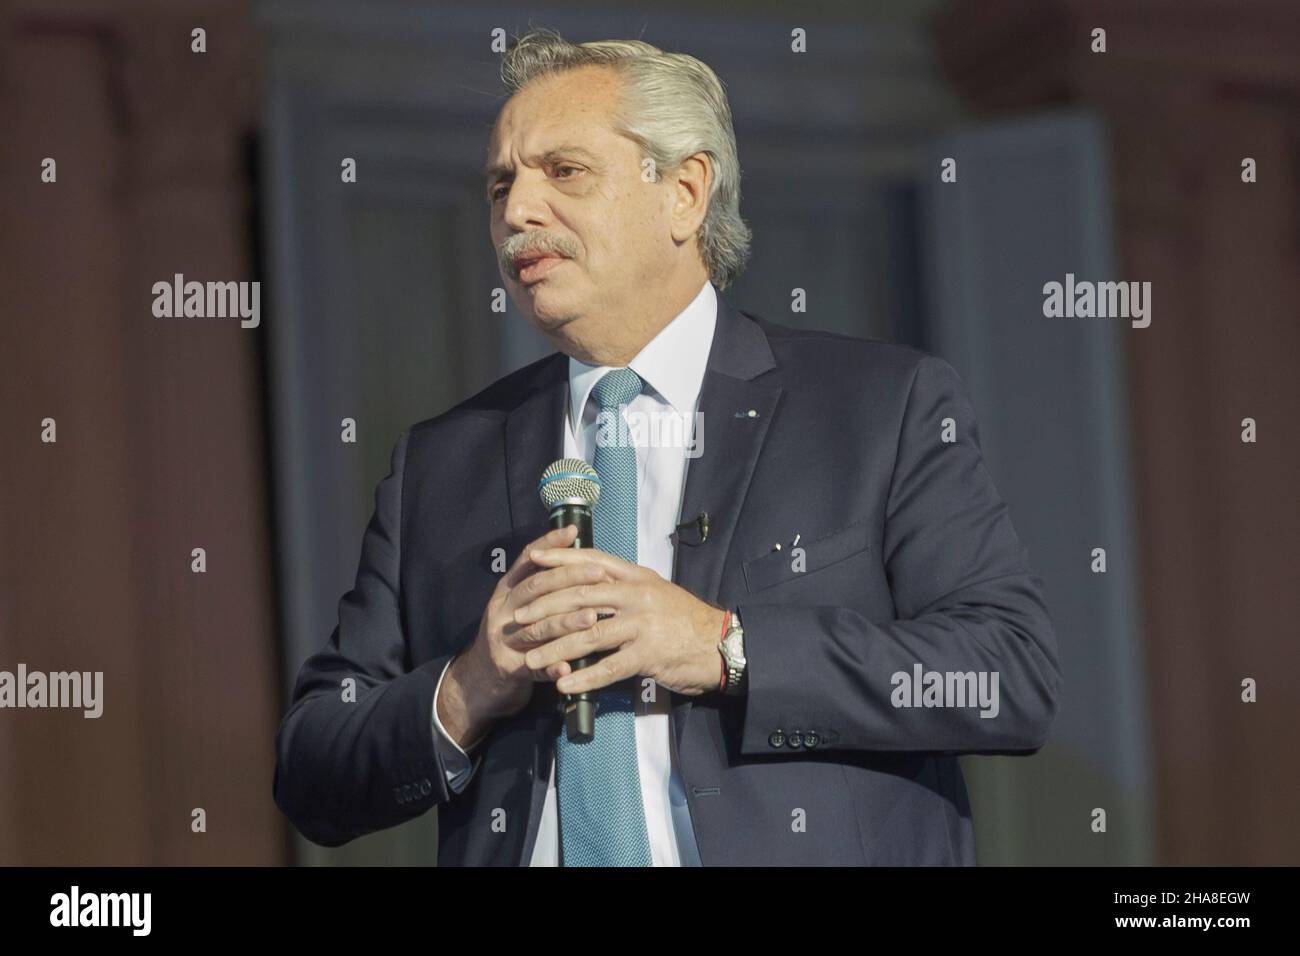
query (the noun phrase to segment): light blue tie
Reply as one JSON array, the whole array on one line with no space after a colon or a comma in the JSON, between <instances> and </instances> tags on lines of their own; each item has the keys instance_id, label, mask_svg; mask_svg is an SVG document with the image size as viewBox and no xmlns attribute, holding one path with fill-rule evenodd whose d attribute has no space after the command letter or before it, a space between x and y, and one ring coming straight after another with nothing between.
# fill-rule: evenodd
<instances>
[{"instance_id":1,"label":"light blue tie","mask_svg":"<svg viewBox=\"0 0 1300 956\"><path fill-rule=\"evenodd\" d=\"M652 866L639 774L633 706L636 680L633 676L599 691L594 740L572 744L561 726L556 744L557 780L562 865L567 866ZM593 389L593 396L610 423L599 428L598 437L607 437L612 426L617 436L613 442L598 440L593 465L601 480L601 495L593 511L594 546L633 563L638 563L637 510L637 458L619 409L641 393L643 382L629 367L607 372Z\"/></svg>"}]
</instances>

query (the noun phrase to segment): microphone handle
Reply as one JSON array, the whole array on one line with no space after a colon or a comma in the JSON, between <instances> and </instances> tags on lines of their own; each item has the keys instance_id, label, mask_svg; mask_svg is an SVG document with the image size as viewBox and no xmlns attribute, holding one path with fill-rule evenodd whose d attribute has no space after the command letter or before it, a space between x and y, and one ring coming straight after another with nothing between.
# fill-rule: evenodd
<instances>
[{"instance_id":1,"label":"microphone handle","mask_svg":"<svg viewBox=\"0 0 1300 956\"><path fill-rule=\"evenodd\" d=\"M562 710L565 716L566 733L570 742L586 742L594 739L597 702L597 691L585 691L575 695L563 695ZM577 526L578 532L571 548L594 548L592 509L586 504L563 502L551 509L549 523L550 529L558 529L572 524ZM593 665L602 655L586 656L570 663L574 671Z\"/></svg>"}]
</instances>

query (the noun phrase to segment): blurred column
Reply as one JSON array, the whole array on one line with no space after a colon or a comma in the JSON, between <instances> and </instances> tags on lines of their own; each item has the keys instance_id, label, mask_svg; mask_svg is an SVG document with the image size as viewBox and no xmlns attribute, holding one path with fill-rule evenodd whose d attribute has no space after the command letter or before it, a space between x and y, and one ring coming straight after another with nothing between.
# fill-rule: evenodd
<instances>
[{"instance_id":1,"label":"blurred column","mask_svg":"<svg viewBox=\"0 0 1300 956\"><path fill-rule=\"evenodd\" d=\"M104 671L104 716L88 721L77 711L0 712L0 864L263 864L286 860L284 825L270 797L279 702L259 368L260 337L269 318L263 295L263 329L241 329L238 319L166 319L153 317L151 285L179 273L198 281L250 281L250 194L244 150L252 116L255 52L244 3L102 2L49 7L35 2L13 4L2 11L5 150L0 158L3 278L5 390L1 668ZM40 183L40 161L47 155L58 159L58 184ZM40 443L40 420L47 415L58 420L58 444ZM207 53L191 52L191 29L207 30ZM206 549L207 573L191 573L191 550ZM191 832L193 809L206 811L207 833Z\"/></svg>"},{"instance_id":2,"label":"blurred column","mask_svg":"<svg viewBox=\"0 0 1300 956\"><path fill-rule=\"evenodd\" d=\"M1014 0L957 0L936 23L937 42L950 77L975 106L996 115L1065 105L1092 108L1109 125L1121 273L1109 279L1152 282L1152 325L1124 332L1131 392L1147 652L1156 760L1160 862L1168 864L1279 864L1300 860L1300 831L1294 820L1300 770L1292 756L1300 708L1295 689L1300 657L1294 622L1300 619L1300 511L1293 505L1300 450L1294 439L1300 326L1295 320L1300 281L1300 153L1300 21L1290 0L1223 5L1209 0L1057 0L1028 4ZM1243 183L1241 163L1248 156L1258 163L1258 183ZM1258 422L1258 443L1241 442L1242 418ZM1242 680L1258 681L1259 703L1242 703ZM1091 53L1092 30L1106 30L1107 53Z\"/></svg>"}]
</instances>

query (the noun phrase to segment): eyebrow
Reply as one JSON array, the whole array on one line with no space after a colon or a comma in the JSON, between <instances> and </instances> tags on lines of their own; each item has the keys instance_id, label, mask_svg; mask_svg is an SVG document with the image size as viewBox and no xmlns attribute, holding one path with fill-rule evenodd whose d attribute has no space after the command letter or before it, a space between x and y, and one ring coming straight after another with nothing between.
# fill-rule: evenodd
<instances>
[{"instance_id":1,"label":"eyebrow","mask_svg":"<svg viewBox=\"0 0 1300 956\"><path fill-rule=\"evenodd\" d=\"M552 147L539 157L541 162L549 164L566 157L581 158L593 163L598 159L589 150L575 144ZM511 166L488 162L483 171L488 188L510 174Z\"/></svg>"}]
</instances>

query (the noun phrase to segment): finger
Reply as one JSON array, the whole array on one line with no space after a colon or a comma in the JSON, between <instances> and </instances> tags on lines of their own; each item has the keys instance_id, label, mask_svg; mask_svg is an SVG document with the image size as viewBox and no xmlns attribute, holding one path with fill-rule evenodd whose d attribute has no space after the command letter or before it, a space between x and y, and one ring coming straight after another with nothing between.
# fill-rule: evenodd
<instances>
[{"instance_id":1,"label":"finger","mask_svg":"<svg viewBox=\"0 0 1300 956\"><path fill-rule=\"evenodd\" d=\"M607 570L592 562L580 562L553 568L540 568L520 582L518 586L511 589L505 604L507 610L526 605L548 593L586 583L597 583L611 580Z\"/></svg>"},{"instance_id":2,"label":"finger","mask_svg":"<svg viewBox=\"0 0 1300 956\"><path fill-rule=\"evenodd\" d=\"M509 646L524 652L537 646L591 627L598 622L598 611L584 608L569 613L551 616L524 627L520 627L512 633L508 628L502 631ZM529 663L530 667L539 668L544 665Z\"/></svg>"},{"instance_id":3,"label":"finger","mask_svg":"<svg viewBox=\"0 0 1300 956\"><path fill-rule=\"evenodd\" d=\"M627 677L638 675L640 669L634 654L630 649L623 649L600 660L588 667L580 669L556 682L556 688L560 693L575 694L607 686Z\"/></svg>"},{"instance_id":4,"label":"finger","mask_svg":"<svg viewBox=\"0 0 1300 956\"><path fill-rule=\"evenodd\" d=\"M514 619L516 624L525 625L552 615L561 614L588 607L622 608L628 597L629 584L613 582L580 583L579 584L548 593L521 607L515 608Z\"/></svg>"},{"instance_id":5,"label":"finger","mask_svg":"<svg viewBox=\"0 0 1300 956\"><path fill-rule=\"evenodd\" d=\"M571 665L567 662L562 661L548 667L543 670L531 670L533 680L536 682L553 682L571 673Z\"/></svg>"},{"instance_id":6,"label":"finger","mask_svg":"<svg viewBox=\"0 0 1300 956\"><path fill-rule=\"evenodd\" d=\"M621 557L596 548L586 548L582 549L568 548L541 547L528 550L530 560L540 566L553 567L588 561L595 563L606 569L615 580L632 580L643 574L648 570Z\"/></svg>"},{"instance_id":7,"label":"finger","mask_svg":"<svg viewBox=\"0 0 1300 956\"><path fill-rule=\"evenodd\" d=\"M530 668L543 669L561 661L575 661L594 652L616 649L635 636L621 616L599 621L584 629L575 631L529 650L525 656L525 662Z\"/></svg>"},{"instance_id":8,"label":"finger","mask_svg":"<svg viewBox=\"0 0 1300 956\"><path fill-rule=\"evenodd\" d=\"M503 578L506 587L513 588L528 575L540 568L529 556L533 550L562 549L569 547L576 538L578 526L571 524L547 532L524 547Z\"/></svg>"}]
</instances>

